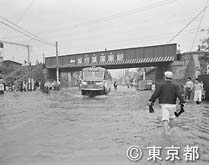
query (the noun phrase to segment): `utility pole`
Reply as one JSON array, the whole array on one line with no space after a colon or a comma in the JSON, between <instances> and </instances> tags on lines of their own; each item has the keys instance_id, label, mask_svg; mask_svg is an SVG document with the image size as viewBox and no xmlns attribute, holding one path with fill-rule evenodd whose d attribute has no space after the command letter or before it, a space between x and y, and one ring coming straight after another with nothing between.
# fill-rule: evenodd
<instances>
[{"instance_id":1,"label":"utility pole","mask_svg":"<svg viewBox=\"0 0 209 165\"><path fill-rule=\"evenodd\" d=\"M45 64L45 54L43 52L43 64Z\"/></svg>"},{"instance_id":2,"label":"utility pole","mask_svg":"<svg viewBox=\"0 0 209 165\"><path fill-rule=\"evenodd\" d=\"M27 48L27 52L28 56L27 59L28 57L28 63L30 63L30 46L28 45L23 44L19 43L12 42L1 40L0 41L2 43L13 45L19 46Z\"/></svg>"},{"instance_id":3,"label":"utility pole","mask_svg":"<svg viewBox=\"0 0 209 165\"><path fill-rule=\"evenodd\" d=\"M30 49L29 45L27 45L27 49L28 57L28 64L30 64Z\"/></svg>"},{"instance_id":4,"label":"utility pole","mask_svg":"<svg viewBox=\"0 0 209 165\"><path fill-rule=\"evenodd\" d=\"M59 61L58 56L58 43L56 40L56 72L57 84L59 81L59 62L58 59Z\"/></svg>"},{"instance_id":5,"label":"utility pole","mask_svg":"<svg viewBox=\"0 0 209 165\"><path fill-rule=\"evenodd\" d=\"M2 56L3 52L4 46L3 42L0 41L0 67L3 61L3 54Z\"/></svg>"}]
</instances>

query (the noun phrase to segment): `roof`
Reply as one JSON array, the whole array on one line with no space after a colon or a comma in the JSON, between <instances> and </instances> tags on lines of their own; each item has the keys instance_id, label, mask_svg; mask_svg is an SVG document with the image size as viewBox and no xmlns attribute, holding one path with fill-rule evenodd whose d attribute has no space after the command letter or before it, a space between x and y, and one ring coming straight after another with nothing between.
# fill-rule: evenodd
<instances>
[{"instance_id":1,"label":"roof","mask_svg":"<svg viewBox=\"0 0 209 165\"><path fill-rule=\"evenodd\" d=\"M19 65L23 65L21 63L9 60L4 60L3 63L13 63Z\"/></svg>"}]
</instances>

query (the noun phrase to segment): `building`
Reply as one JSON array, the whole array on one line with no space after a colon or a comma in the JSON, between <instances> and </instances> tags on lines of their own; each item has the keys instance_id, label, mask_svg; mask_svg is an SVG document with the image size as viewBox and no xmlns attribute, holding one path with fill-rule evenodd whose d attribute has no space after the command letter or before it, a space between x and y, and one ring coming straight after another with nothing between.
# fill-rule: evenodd
<instances>
[{"instance_id":1,"label":"building","mask_svg":"<svg viewBox=\"0 0 209 165\"><path fill-rule=\"evenodd\" d=\"M4 60L0 68L0 72L5 73L3 74L7 74L16 70L20 68L21 66L22 68L22 64L14 61L8 60Z\"/></svg>"},{"instance_id":2,"label":"building","mask_svg":"<svg viewBox=\"0 0 209 165\"><path fill-rule=\"evenodd\" d=\"M15 70L21 67L22 65L22 64L14 61L8 60L4 60L3 62L3 66L8 67L6 68L11 68Z\"/></svg>"}]
</instances>

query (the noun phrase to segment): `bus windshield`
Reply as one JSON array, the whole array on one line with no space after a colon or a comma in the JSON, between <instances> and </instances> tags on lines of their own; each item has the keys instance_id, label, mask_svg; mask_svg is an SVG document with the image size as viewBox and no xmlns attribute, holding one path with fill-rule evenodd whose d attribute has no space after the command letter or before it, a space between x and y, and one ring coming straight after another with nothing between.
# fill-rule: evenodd
<instances>
[{"instance_id":1,"label":"bus windshield","mask_svg":"<svg viewBox=\"0 0 209 165\"><path fill-rule=\"evenodd\" d=\"M104 72L102 71L98 71L92 72L94 71L84 71L83 74L83 80L86 81L102 81L104 78Z\"/></svg>"}]
</instances>

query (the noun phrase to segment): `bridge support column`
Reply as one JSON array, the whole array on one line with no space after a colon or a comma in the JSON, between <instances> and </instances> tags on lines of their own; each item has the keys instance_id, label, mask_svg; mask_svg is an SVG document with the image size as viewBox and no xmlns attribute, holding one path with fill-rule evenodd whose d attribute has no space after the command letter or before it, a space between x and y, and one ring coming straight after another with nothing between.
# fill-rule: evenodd
<instances>
[{"instance_id":1,"label":"bridge support column","mask_svg":"<svg viewBox=\"0 0 209 165\"><path fill-rule=\"evenodd\" d=\"M49 79L52 80L50 79L56 80L56 69L52 68L54 69L47 69L47 79Z\"/></svg>"},{"instance_id":2,"label":"bridge support column","mask_svg":"<svg viewBox=\"0 0 209 165\"><path fill-rule=\"evenodd\" d=\"M79 83L80 71L68 71L64 70L66 71L61 71L60 74L60 81L62 86L65 87L78 87L79 85Z\"/></svg>"},{"instance_id":3,"label":"bridge support column","mask_svg":"<svg viewBox=\"0 0 209 165\"><path fill-rule=\"evenodd\" d=\"M160 81L164 80L164 72L170 70L170 66L169 65L167 66L161 66L157 67L156 73L155 80L157 83L162 82Z\"/></svg>"}]
</instances>

